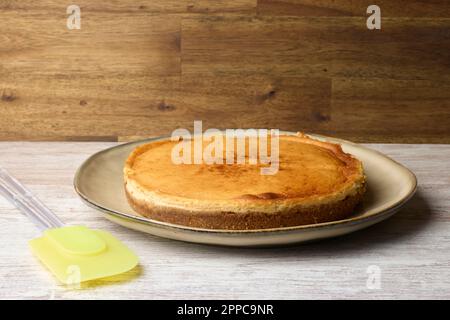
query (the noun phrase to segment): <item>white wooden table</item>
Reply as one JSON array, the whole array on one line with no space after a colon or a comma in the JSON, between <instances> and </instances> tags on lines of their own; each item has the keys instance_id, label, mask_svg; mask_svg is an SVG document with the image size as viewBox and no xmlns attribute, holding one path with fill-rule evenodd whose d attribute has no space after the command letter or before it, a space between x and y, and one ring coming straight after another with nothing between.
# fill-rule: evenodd
<instances>
[{"instance_id":1,"label":"white wooden table","mask_svg":"<svg viewBox=\"0 0 450 320\"><path fill-rule=\"evenodd\" d=\"M99 142L0 142L0 164L25 183L52 209L69 224L84 224L94 228L109 230L133 249L140 257L140 267L113 281L102 280L74 289L59 285L31 253L26 241L39 235L37 229L17 210L0 196L0 298L63 299L103 298L108 299L177 299L264 299L391 298L450 298L450 145L391 145L371 144L372 148L382 151L413 170L418 177L419 187L417 194L406 207L390 219L368 229L343 237L294 247L273 249L239 249L198 245L163 239L123 228L108 221L98 212L82 203L72 188L72 181L75 170L90 154L115 144ZM368 280L372 270L380 270L380 288Z\"/></svg>"}]
</instances>

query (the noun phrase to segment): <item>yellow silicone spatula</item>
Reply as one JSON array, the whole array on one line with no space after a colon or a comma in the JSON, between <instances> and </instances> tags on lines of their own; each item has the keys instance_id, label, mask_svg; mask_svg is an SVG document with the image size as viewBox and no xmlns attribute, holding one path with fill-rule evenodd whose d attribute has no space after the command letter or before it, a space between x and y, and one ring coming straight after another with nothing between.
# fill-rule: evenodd
<instances>
[{"instance_id":1,"label":"yellow silicone spatula","mask_svg":"<svg viewBox=\"0 0 450 320\"><path fill-rule=\"evenodd\" d=\"M137 256L123 244L109 233L101 230L93 230L83 226L65 226L61 220L35 197L19 182L5 170L0 167L0 192L29 218L44 233L41 237L34 239L29 242L31 248L34 253L42 262L62 283L71 284L116 275L130 270L136 266L138 262Z\"/></svg>"}]
</instances>

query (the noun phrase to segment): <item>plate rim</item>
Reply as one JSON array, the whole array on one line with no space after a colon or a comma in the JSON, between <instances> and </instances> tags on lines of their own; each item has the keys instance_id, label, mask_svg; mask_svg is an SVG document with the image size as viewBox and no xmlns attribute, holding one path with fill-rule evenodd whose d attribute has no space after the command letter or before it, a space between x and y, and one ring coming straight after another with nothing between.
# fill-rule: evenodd
<instances>
[{"instance_id":1,"label":"plate rim","mask_svg":"<svg viewBox=\"0 0 450 320\"><path fill-rule=\"evenodd\" d=\"M326 229L349 226L378 219L399 209L413 197L417 190L418 183L416 175L410 169L381 152L357 143L343 139L317 134L308 133L307 135L316 138L337 143L343 143L357 147L376 154L391 161L411 177L412 184L410 189L406 195L390 206L369 216L359 216L333 221L314 224L296 226L261 229L239 230L214 229L198 228L169 223L139 216L136 216L105 207L97 203L81 192L79 185L80 175L83 169L96 157L106 152L132 144L146 143L170 138L170 136L166 135L143 139L122 143L99 151L91 155L83 161L76 171L73 180L73 187L80 198L89 206L109 215L113 215L118 218L129 220L137 223L178 230L188 232L216 234L235 234L244 235L267 233L280 233L304 230L319 229ZM292 135L297 133L288 131L280 131L280 133Z\"/></svg>"}]
</instances>

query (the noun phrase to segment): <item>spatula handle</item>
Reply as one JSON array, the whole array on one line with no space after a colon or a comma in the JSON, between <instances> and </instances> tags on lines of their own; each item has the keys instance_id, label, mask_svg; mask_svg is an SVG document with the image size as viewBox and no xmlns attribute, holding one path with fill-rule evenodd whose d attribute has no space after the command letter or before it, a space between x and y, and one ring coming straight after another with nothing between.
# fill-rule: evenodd
<instances>
[{"instance_id":1,"label":"spatula handle","mask_svg":"<svg viewBox=\"0 0 450 320\"><path fill-rule=\"evenodd\" d=\"M0 193L13 204L33 222L39 229L44 230L50 228L62 227L64 224L56 215L34 196L32 194L28 189L12 176L4 169L0 167Z\"/></svg>"}]
</instances>

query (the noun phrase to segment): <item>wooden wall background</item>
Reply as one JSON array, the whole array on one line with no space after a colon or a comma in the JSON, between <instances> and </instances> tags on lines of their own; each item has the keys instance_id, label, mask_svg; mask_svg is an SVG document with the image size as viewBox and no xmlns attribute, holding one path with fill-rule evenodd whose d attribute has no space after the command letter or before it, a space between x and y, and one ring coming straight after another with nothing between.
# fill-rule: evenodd
<instances>
[{"instance_id":1,"label":"wooden wall background","mask_svg":"<svg viewBox=\"0 0 450 320\"><path fill-rule=\"evenodd\" d=\"M0 140L125 140L170 133L177 127L192 128L193 120L203 120L205 127L228 128L266 127L320 133L361 141L450 143L450 3L446 0L368 0L148 0L74 1L48 0L0 0ZM382 31L369 31L366 27L366 7L371 4L380 5L382 15ZM77 3L81 8L81 30L67 30L66 25L66 6Z\"/></svg>"}]
</instances>

